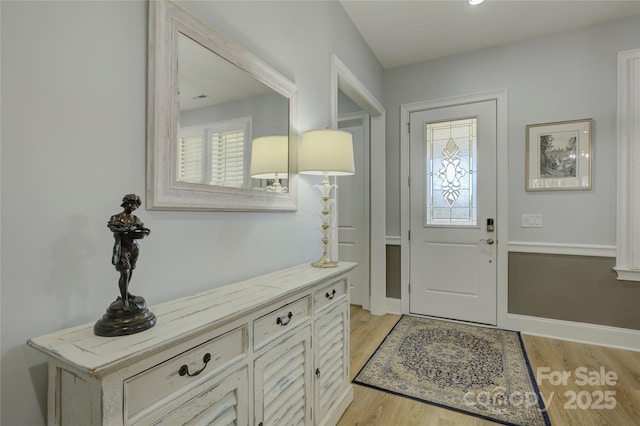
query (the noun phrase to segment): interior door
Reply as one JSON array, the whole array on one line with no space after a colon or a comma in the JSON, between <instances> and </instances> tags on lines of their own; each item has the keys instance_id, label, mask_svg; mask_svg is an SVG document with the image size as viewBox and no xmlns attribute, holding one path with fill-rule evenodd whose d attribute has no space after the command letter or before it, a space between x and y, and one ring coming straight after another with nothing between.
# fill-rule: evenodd
<instances>
[{"instance_id":1,"label":"interior door","mask_svg":"<svg viewBox=\"0 0 640 426\"><path fill-rule=\"evenodd\" d=\"M338 240L338 246L339 260L355 262L360 265L349 274L351 303L368 308L369 304L370 243L369 180L368 160L369 134L369 115L362 112L339 116L339 130L350 132L353 136L355 175L337 178Z\"/></svg>"},{"instance_id":2,"label":"interior door","mask_svg":"<svg viewBox=\"0 0 640 426\"><path fill-rule=\"evenodd\" d=\"M419 111L410 113L410 312L419 314L496 325L496 308L497 274L495 228L497 224L496 169L496 100L479 102Z\"/></svg>"}]
</instances>

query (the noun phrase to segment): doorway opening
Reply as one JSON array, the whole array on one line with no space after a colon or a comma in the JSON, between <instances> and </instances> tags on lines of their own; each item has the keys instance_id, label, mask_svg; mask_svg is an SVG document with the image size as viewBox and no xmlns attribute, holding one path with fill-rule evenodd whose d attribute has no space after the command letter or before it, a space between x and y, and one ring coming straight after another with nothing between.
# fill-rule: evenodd
<instances>
[{"instance_id":1,"label":"doorway opening","mask_svg":"<svg viewBox=\"0 0 640 426\"><path fill-rule=\"evenodd\" d=\"M369 283L368 287L369 300L363 300L363 307L370 310L374 315L381 315L386 313L386 225L385 168L385 109L345 65L341 62L337 56L332 55L332 79L331 83L332 111L332 128L339 129L339 116L338 101L341 92L370 117L369 132L369 155L367 159L369 164L368 170L374 171L363 177L369 182L369 204L367 208L369 219L368 231L369 237L368 245L369 257ZM338 245L337 226L333 226L335 231L332 240L332 251L340 256Z\"/></svg>"}]
</instances>

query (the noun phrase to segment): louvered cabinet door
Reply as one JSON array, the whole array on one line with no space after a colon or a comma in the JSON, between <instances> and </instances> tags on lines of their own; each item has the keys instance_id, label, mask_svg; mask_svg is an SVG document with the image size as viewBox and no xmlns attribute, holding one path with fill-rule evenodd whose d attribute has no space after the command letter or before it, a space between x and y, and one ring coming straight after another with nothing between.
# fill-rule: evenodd
<instances>
[{"instance_id":1,"label":"louvered cabinet door","mask_svg":"<svg viewBox=\"0 0 640 426\"><path fill-rule=\"evenodd\" d=\"M316 413L315 412L316 424L325 424L325 418L330 416L344 396L350 389L349 375L348 322L348 300L344 299L328 311L324 312L316 321L314 325L315 329L315 382L314 390Z\"/></svg>"},{"instance_id":2,"label":"louvered cabinet door","mask_svg":"<svg viewBox=\"0 0 640 426\"><path fill-rule=\"evenodd\" d=\"M144 420L139 423L140 425L147 424L172 426L181 425L201 425L224 426L233 425L244 426L249 424L248 377L248 372L246 366L222 380L157 421L150 423Z\"/></svg>"},{"instance_id":3,"label":"louvered cabinet door","mask_svg":"<svg viewBox=\"0 0 640 426\"><path fill-rule=\"evenodd\" d=\"M302 425L311 424L311 394L312 390L311 379L311 353L310 346L311 330L309 325L293 333L282 342L256 359L254 368L255 386L255 424L262 426Z\"/></svg>"}]
</instances>

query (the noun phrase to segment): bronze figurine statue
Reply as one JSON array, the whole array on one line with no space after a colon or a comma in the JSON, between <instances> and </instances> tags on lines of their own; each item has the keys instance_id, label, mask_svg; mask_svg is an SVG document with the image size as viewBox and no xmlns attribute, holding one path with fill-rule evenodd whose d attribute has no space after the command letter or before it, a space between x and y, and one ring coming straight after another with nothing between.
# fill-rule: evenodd
<instances>
[{"instance_id":1,"label":"bronze figurine statue","mask_svg":"<svg viewBox=\"0 0 640 426\"><path fill-rule=\"evenodd\" d=\"M130 300L135 302L136 296L131 295L128 290L132 275L135 268L139 253L139 249L137 240L141 239L150 234L150 230L144 226L138 217L131 213L140 206L141 202L140 198L134 194L129 194L124 197L121 205L124 209L124 211L111 217L107 225L114 235L115 243L114 241L112 263L120 273L119 286L121 297L122 309L126 311L129 310Z\"/></svg>"},{"instance_id":2,"label":"bronze figurine statue","mask_svg":"<svg viewBox=\"0 0 640 426\"><path fill-rule=\"evenodd\" d=\"M114 240L112 263L120 274L118 284L120 295L109 307L106 314L94 325L94 334L102 336L116 336L136 333L152 327L156 320L154 315L147 309L145 299L140 296L135 296L129 292L129 288L133 272L135 268L139 254L138 240L150 235L150 230L146 228L138 217L131 213L141 205L140 197L135 194L128 194L123 197L121 206L124 210L120 213L112 215L106 226L113 232Z\"/></svg>"}]
</instances>

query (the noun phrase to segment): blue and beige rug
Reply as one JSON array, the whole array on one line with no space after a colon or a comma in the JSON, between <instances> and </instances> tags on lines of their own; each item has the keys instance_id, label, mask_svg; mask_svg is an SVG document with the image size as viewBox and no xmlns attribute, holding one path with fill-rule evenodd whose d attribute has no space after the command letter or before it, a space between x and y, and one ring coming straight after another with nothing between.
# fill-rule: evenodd
<instances>
[{"instance_id":1,"label":"blue and beige rug","mask_svg":"<svg viewBox=\"0 0 640 426\"><path fill-rule=\"evenodd\" d=\"M533 376L520 334L516 332L404 315L399 321L353 380L355 383L507 425L548 426L550 422Z\"/></svg>"}]
</instances>

